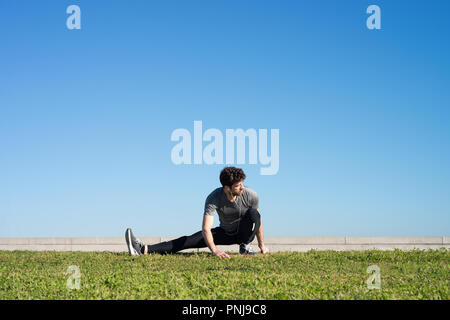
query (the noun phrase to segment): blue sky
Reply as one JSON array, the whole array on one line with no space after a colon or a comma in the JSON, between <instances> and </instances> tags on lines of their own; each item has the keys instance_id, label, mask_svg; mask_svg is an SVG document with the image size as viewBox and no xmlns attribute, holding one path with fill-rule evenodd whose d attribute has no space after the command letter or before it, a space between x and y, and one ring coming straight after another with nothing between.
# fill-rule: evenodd
<instances>
[{"instance_id":1,"label":"blue sky","mask_svg":"<svg viewBox=\"0 0 450 320\"><path fill-rule=\"evenodd\" d=\"M122 236L128 226L139 236L181 236L200 231L205 198L215 188L220 186L218 175L224 165L173 165L170 152L176 143L169 139L176 128L185 128L192 132L194 120L201 120L204 128L229 129L280 129L279 170L276 175L260 175L260 165L241 164L247 175L246 184L259 194L265 236L429 236L450 235L450 92L450 53L448 15L449 1L252 1L248 0L206 1L0 1L0 237L49 237ZM66 8L73 3L81 7L81 30L68 30ZM381 30L368 30L366 9L371 3L381 7Z\"/></svg>"}]
</instances>

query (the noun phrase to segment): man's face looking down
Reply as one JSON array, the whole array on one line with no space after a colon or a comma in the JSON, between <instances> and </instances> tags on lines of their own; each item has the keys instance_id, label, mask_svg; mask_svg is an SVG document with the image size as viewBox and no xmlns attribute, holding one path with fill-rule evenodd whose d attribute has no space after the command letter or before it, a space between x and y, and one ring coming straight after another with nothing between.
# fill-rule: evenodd
<instances>
[{"instance_id":1,"label":"man's face looking down","mask_svg":"<svg viewBox=\"0 0 450 320\"><path fill-rule=\"evenodd\" d=\"M224 187L230 192L232 196L240 196L242 193L245 187L243 185L243 180L240 181L235 183L230 187L228 186Z\"/></svg>"}]
</instances>

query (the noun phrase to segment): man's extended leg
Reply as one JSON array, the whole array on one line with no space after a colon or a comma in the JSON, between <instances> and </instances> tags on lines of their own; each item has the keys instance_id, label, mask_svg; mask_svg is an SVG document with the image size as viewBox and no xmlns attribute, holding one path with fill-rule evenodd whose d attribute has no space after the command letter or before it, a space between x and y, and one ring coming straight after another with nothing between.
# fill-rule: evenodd
<instances>
[{"instance_id":1,"label":"man's extended leg","mask_svg":"<svg viewBox=\"0 0 450 320\"><path fill-rule=\"evenodd\" d=\"M169 241L163 242L153 245L146 245L141 248L141 253L159 253L163 254L168 253L174 253L185 249L198 248L202 248L207 247L203 237L202 230L189 236L185 236ZM217 245L228 245L236 243L236 237L234 236L227 235L223 229L219 227L211 229L213 237L214 243Z\"/></svg>"}]
</instances>

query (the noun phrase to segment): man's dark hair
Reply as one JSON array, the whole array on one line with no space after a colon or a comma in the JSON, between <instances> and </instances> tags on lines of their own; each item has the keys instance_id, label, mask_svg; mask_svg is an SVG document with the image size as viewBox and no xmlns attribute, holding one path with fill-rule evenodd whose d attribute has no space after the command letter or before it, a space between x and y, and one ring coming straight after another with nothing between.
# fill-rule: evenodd
<instances>
[{"instance_id":1,"label":"man's dark hair","mask_svg":"<svg viewBox=\"0 0 450 320\"><path fill-rule=\"evenodd\" d=\"M223 186L227 186L231 187L233 184L245 179L247 177L246 176L242 169L234 167L226 167L221 171L220 176L220 181L222 185Z\"/></svg>"}]
</instances>

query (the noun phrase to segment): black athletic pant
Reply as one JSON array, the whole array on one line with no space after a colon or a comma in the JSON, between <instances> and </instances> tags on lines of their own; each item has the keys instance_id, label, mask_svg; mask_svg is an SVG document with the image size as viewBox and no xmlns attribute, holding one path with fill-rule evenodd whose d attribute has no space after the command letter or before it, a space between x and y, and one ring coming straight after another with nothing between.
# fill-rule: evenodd
<instances>
[{"instance_id":1,"label":"black athletic pant","mask_svg":"<svg viewBox=\"0 0 450 320\"><path fill-rule=\"evenodd\" d=\"M253 241L260 226L260 215L256 209L249 208L243 216L239 223L238 229L236 234L232 235L227 234L221 227L211 228L213 239L215 245L224 245L239 244L243 243L248 244ZM184 249L197 248L202 248L207 247L203 237L202 230L189 236L185 236L169 241L163 242L153 245L148 245L148 253L174 253ZM141 253L144 253L144 247L143 247Z\"/></svg>"}]
</instances>

